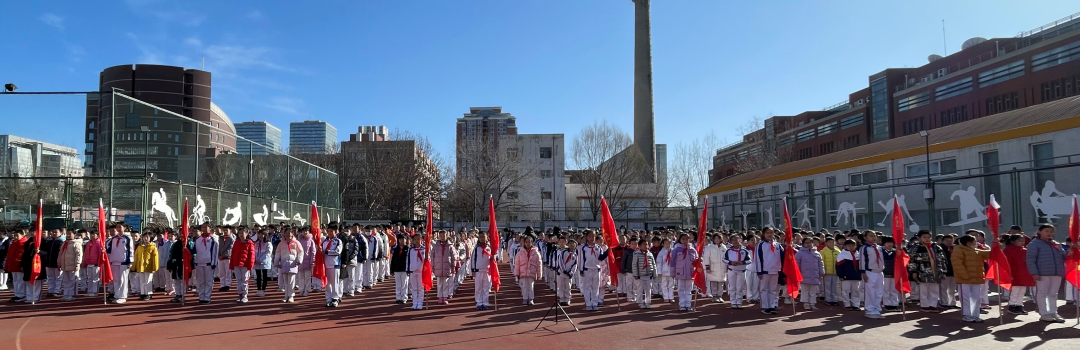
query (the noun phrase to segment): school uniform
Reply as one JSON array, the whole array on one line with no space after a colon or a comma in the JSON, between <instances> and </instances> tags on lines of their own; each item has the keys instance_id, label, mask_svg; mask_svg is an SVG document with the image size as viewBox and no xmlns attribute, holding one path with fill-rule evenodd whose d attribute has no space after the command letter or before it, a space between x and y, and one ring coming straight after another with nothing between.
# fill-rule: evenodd
<instances>
[{"instance_id":1,"label":"school uniform","mask_svg":"<svg viewBox=\"0 0 1080 350\"><path fill-rule=\"evenodd\" d=\"M652 292L652 281L656 276L656 261L652 254L649 250L639 250L634 252L632 262L632 274L635 279L637 289L635 293L638 300L639 307L644 308L651 308Z\"/></svg>"},{"instance_id":2,"label":"school uniform","mask_svg":"<svg viewBox=\"0 0 1080 350\"><path fill-rule=\"evenodd\" d=\"M493 248L486 244L482 245L478 245L473 249L471 262L474 275L474 287L475 285L474 298L478 307L489 307L488 300L492 282L491 277L488 272L488 267L496 252L492 252Z\"/></svg>"},{"instance_id":3,"label":"school uniform","mask_svg":"<svg viewBox=\"0 0 1080 350\"><path fill-rule=\"evenodd\" d=\"M197 292L200 302L206 303L210 302L214 283L214 274L218 267L219 259L219 246L218 241L214 235L204 235L197 237L194 241L194 256L193 260L195 267L195 275L198 281L197 286Z\"/></svg>"},{"instance_id":4,"label":"school uniform","mask_svg":"<svg viewBox=\"0 0 1080 350\"><path fill-rule=\"evenodd\" d=\"M746 248L750 255L751 260L750 264L747 265L744 277L746 288L746 299L751 302L759 302L760 298L760 288L761 278L758 277L757 272L756 253L756 245L753 247L747 246Z\"/></svg>"},{"instance_id":5,"label":"school uniform","mask_svg":"<svg viewBox=\"0 0 1080 350\"><path fill-rule=\"evenodd\" d=\"M455 248L447 242L441 241L433 246L430 258L433 276L435 277L437 290L437 295L440 303L444 302L452 293L453 284L452 280L456 273L456 267L460 258Z\"/></svg>"},{"instance_id":6,"label":"school uniform","mask_svg":"<svg viewBox=\"0 0 1080 350\"><path fill-rule=\"evenodd\" d=\"M939 284L939 295L940 299L939 304L944 307L953 308L957 306L957 301L958 287L955 279L954 270L951 260L951 255L955 246L946 246L942 245L942 252L944 253L945 257L944 261L946 269L942 278Z\"/></svg>"},{"instance_id":7,"label":"school uniform","mask_svg":"<svg viewBox=\"0 0 1080 350\"><path fill-rule=\"evenodd\" d=\"M20 261L20 269L25 288L25 302L33 303L41 301L41 295L43 284L47 277L43 270L44 268L39 267L37 279L30 280L33 267L33 257L39 254L39 249L34 240L30 239L25 242ZM40 253L41 256L45 253Z\"/></svg>"},{"instance_id":8,"label":"school uniform","mask_svg":"<svg viewBox=\"0 0 1080 350\"><path fill-rule=\"evenodd\" d=\"M328 237L325 241L321 242L321 246L324 256L324 260L326 283L324 287L324 291L326 302L329 303L340 301L343 291L340 279L340 272L341 264L340 255L342 251L341 241L336 237Z\"/></svg>"},{"instance_id":9,"label":"school uniform","mask_svg":"<svg viewBox=\"0 0 1080 350\"><path fill-rule=\"evenodd\" d=\"M664 301L669 302L674 300L674 289L675 285L673 271L670 266L672 261L671 256L672 249L662 248L659 253L655 258L657 262L659 284L660 286L659 291Z\"/></svg>"},{"instance_id":10,"label":"school uniform","mask_svg":"<svg viewBox=\"0 0 1080 350\"><path fill-rule=\"evenodd\" d=\"M569 305L572 295L572 277L575 273L578 260L576 254L576 250L571 250L564 248L559 250L556 260L558 273L556 285L556 293L560 303L564 303L564 306Z\"/></svg>"},{"instance_id":11,"label":"school uniform","mask_svg":"<svg viewBox=\"0 0 1080 350\"><path fill-rule=\"evenodd\" d=\"M884 264L884 268L883 272L884 280L884 291L882 300L882 304L887 307L898 307L900 300L900 293L895 285L895 277L894 273L896 253L896 249L886 249L882 249Z\"/></svg>"},{"instance_id":12,"label":"school uniform","mask_svg":"<svg viewBox=\"0 0 1080 350\"><path fill-rule=\"evenodd\" d=\"M269 273L273 268L273 246L271 242L259 241L254 241L253 244L254 255L253 266L256 278L257 296L263 296L268 283Z\"/></svg>"},{"instance_id":13,"label":"school uniform","mask_svg":"<svg viewBox=\"0 0 1080 350\"><path fill-rule=\"evenodd\" d=\"M406 271L410 276L410 289L413 299L412 308L418 310L423 308L425 288L424 284L423 275L424 264L427 258L427 251L423 245L412 246L408 251Z\"/></svg>"},{"instance_id":14,"label":"school uniform","mask_svg":"<svg viewBox=\"0 0 1080 350\"><path fill-rule=\"evenodd\" d=\"M547 283L550 290L556 290L557 276L558 276L557 267L558 262L557 261L559 249L556 243L547 243L548 250L545 253L547 260L545 267L544 279Z\"/></svg>"},{"instance_id":15,"label":"school uniform","mask_svg":"<svg viewBox=\"0 0 1080 350\"><path fill-rule=\"evenodd\" d=\"M176 242L170 246L170 249L167 254L168 260L167 259L166 269L169 273L170 280L172 281L172 288L176 296L175 300L179 301L185 296L188 288L184 283L184 272L183 259L185 247L192 255L192 260L188 262L194 267L194 240L190 240L186 248L181 242Z\"/></svg>"},{"instance_id":16,"label":"school uniform","mask_svg":"<svg viewBox=\"0 0 1080 350\"><path fill-rule=\"evenodd\" d=\"M8 290L8 272L5 268L5 261L0 260L0 291L4 290ZM10 246L11 240L6 237L0 237L0 259L5 259Z\"/></svg>"},{"instance_id":17,"label":"school uniform","mask_svg":"<svg viewBox=\"0 0 1080 350\"><path fill-rule=\"evenodd\" d=\"M4 269L12 273L12 287L14 295L14 300L20 300L25 299L25 294L26 288L23 279L23 274L21 266L21 261L28 238L24 237L18 239L11 239L7 253L4 262Z\"/></svg>"},{"instance_id":18,"label":"school uniform","mask_svg":"<svg viewBox=\"0 0 1080 350\"><path fill-rule=\"evenodd\" d=\"M627 284L626 280L626 276L623 271L624 269L624 262L627 257L627 250L625 246L619 245L610 249L612 256L615 260L615 265L618 270L616 271L609 271L610 274L616 277L617 285L615 288L616 293L622 294L624 293L629 294L625 288Z\"/></svg>"},{"instance_id":19,"label":"school uniform","mask_svg":"<svg viewBox=\"0 0 1080 350\"><path fill-rule=\"evenodd\" d=\"M1061 287L1063 277L1065 273L1064 259L1066 254L1064 247L1056 242L1039 239L1034 239L1027 245L1026 264L1030 275L1041 277L1036 281L1035 292L1035 299L1041 319L1045 321L1059 317L1058 312L1058 292Z\"/></svg>"},{"instance_id":20,"label":"school uniform","mask_svg":"<svg viewBox=\"0 0 1080 350\"><path fill-rule=\"evenodd\" d=\"M880 315L882 302L885 288L884 275L885 264L884 261L884 253L881 246L874 244L864 244L859 250L859 255L863 258L859 263L859 268L867 277L863 287L864 293L864 305L866 313L869 317L875 317L875 315Z\"/></svg>"},{"instance_id":21,"label":"school uniform","mask_svg":"<svg viewBox=\"0 0 1080 350\"><path fill-rule=\"evenodd\" d=\"M727 269L727 283L729 300L732 306L741 308L746 288L745 274L748 266L752 261L750 252L746 248L740 247L726 250L723 255L723 260Z\"/></svg>"},{"instance_id":22,"label":"school uniform","mask_svg":"<svg viewBox=\"0 0 1080 350\"><path fill-rule=\"evenodd\" d=\"M398 242L391 250L391 270L394 276L396 300L403 303L408 301L409 295L410 275L407 268L409 248L405 242ZM365 262L365 270L370 265ZM366 270L365 274L370 274ZM365 275L365 279L370 277Z\"/></svg>"},{"instance_id":23,"label":"school uniform","mask_svg":"<svg viewBox=\"0 0 1080 350\"><path fill-rule=\"evenodd\" d=\"M379 256L381 243L376 234L363 235L363 239L366 240L367 250L366 258L363 262L363 271L362 288L370 288L378 277L376 269L381 269L380 254ZM403 242L398 242L397 246L402 247L404 244L404 249L409 249Z\"/></svg>"},{"instance_id":24,"label":"school uniform","mask_svg":"<svg viewBox=\"0 0 1080 350\"><path fill-rule=\"evenodd\" d=\"M634 277L632 271L633 255L635 250L629 247L625 247L622 253L622 258L618 264L620 266L619 281L620 287L623 287L623 291L626 295L627 302L637 302L635 292L637 289L637 281ZM624 283L627 286L623 286Z\"/></svg>"},{"instance_id":25,"label":"school uniform","mask_svg":"<svg viewBox=\"0 0 1080 350\"><path fill-rule=\"evenodd\" d=\"M249 240L241 240L234 242L229 262L229 268L235 278L239 297L237 301L243 303L247 302L248 290L248 286L252 270L255 266L255 243Z\"/></svg>"},{"instance_id":26,"label":"school uniform","mask_svg":"<svg viewBox=\"0 0 1080 350\"><path fill-rule=\"evenodd\" d=\"M159 288L168 293L173 291L173 287L170 274L167 269L159 268L154 274L153 279L152 277L153 288L157 289ZM154 243L159 256L158 266L161 267L165 267L169 258L168 252L170 252L173 243L169 238L159 237Z\"/></svg>"},{"instance_id":27,"label":"school uniform","mask_svg":"<svg viewBox=\"0 0 1080 350\"><path fill-rule=\"evenodd\" d=\"M605 259L609 256L606 251L595 244L586 243L578 247L578 266L580 270L578 272L581 277L581 284L579 288L584 298L587 310L596 310L601 302L600 296L601 280L601 268Z\"/></svg>"},{"instance_id":28,"label":"school uniform","mask_svg":"<svg viewBox=\"0 0 1080 350\"><path fill-rule=\"evenodd\" d=\"M452 280L453 284L451 289L450 296L451 297L455 294L459 286L464 282L465 278L469 273L470 269L469 265L470 261L468 253L471 251L467 243L458 242L453 245L453 249L457 252L459 258L456 264L454 276Z\"/></svg>"},{"instance_id":29,"label":"school uniform","mask_svg":"<svg viewBox=\"0 0 1080 350\"><path fill-rule=\"evenodd\" d=\"M858 308L861 300L863 299L861 286L862 282L862 271L858 269L860 265L859 260L861 259L858 252L843 250L837 257L836 269L837 274L841 280L841 298L846 308Z\"/></svg>"},{"instance_id":30,"label":"school uniform","mask_svg":"<svg viewBox=\"0 0 1080 350\"><path fill-rule=\"evenodd\" d=\"M106 242L106 252L110 261L113 278L111 287L114 294L113 296L115 303L122 303L126 302L129 290L129 269L132 262L134 246L131 237L126 232L112 237Z\"/></svg>"},{"instance_id":31,"label":"school uniform","mask_svg":"<svg viewBox=\"0 0 1080 350\"><path fill-rule=\"evenodd\" d=\"M219 261L217 265L216 274L223 289L231 287L232 283L232 277L233 273L229 268L233 245L235 244L235 237L231 234L226 234L220 238Z\"/></svg>"},{"instance_id":32,"label":"school uniform","mask_svg":"<svg viewBox=\"0 0 1080 350\"><path fill-rule=\"evenodd\" d=\"M719 302L723 302L722 295L724 292L724 285L727 281L727 271L723 256L728 249L726 244L715 245L710 243L704 247L702 254L702 262L705 267L705 277L707 282L706 291L706 295Z\"/></svg>"},{"instance_id":33,"label":"school uniform","mask_svg":"<svg viewBox=\"0 0 1080 350\"><path fill-rule=\"evenodd\" d=\"M756 272L760 280L758 292L761 301L760 303L762 310L769 310L778 308L779 288L779 275L782 269L783 262L782 261L785 248L778 242L774 240L770 242L764 240L758 243L754 253L754 261Z\"/></svg>"},{"instance_id":34,"label":"school uniform","mask_svg":"<svg viewBox=\"0 0 1080 350\"><path fill-rule=\"evenodd\" d=\"M356 236L347 233L343 233L339 235L342 245L342 251L341 256L342 266L340 275L342 282L343 296L354 296L362 282L357 279L361 278L362 264L358 262L359 246Z\"/></svg>"},{"instance_id":35,"label":"school uniform","mask_svg":"<svg viewBox=\"0 0 1080 350\"><path fill-rule=\"evenodd\" d=\"M377 253L378 261L378 279L379 283L390 276L389 269L389 257L388 253L390 245L388 236L384 233L379 233L378 236L379 248Z\"/></svg>"}]
</instances>

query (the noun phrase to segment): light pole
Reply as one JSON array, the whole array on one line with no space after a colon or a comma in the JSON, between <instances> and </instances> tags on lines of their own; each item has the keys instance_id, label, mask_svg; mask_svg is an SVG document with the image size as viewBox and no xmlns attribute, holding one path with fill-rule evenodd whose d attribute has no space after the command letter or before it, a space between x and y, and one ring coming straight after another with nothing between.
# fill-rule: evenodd
<instances>
[{"instance_id":1,"label":"light pole","mask_svg":"<svg viewBox=\"0 0 1080 350\"><path fill-rule=\"evenodd\" d=\"M928 207L928 222L930 230L934 230L935 223L934 222L934 189L931 178L930 156L929 143L929 133L925 130L923 130L918 133L924 138L925 144L925 157L926 179L927 180L926 187L924 191L924 199L926 200Z\"/></svg>"},{"instance_id":2,"label":"light pole","mask_svg":"<svg viewBox=\"0 0 1080 350\"><path fill-rule=\"evenodd\" d=\"M150 134L149 135L150 128L147 126L141 126L141 130L144 134L144 162L143 166L144 170L144 179L148 176L148 145Z\"/></svg>"}]
</instances>

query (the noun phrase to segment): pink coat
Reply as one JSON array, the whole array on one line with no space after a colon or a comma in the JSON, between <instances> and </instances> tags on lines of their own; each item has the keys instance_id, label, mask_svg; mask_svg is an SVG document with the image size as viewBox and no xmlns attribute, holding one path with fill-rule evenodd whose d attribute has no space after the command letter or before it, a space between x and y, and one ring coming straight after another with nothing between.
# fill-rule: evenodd
<instances>
[{"instance_id":1,"label":"pink coat","mask_svg":"<svg viewBox=\"0 0 1080 350\"><path fill-rule=\"evenodd\" d=\"M90 240L84 249L83 255L82 267L87 267L88 265L92 265L96 266L100 264L100 260L102 253L102 248L101 243L97 240Z\"/></svg>"},{"instance_id":2,"label":"pink coat","mask_svg":"<svg viewBox=\"0 0 1080 350\"><path fill-rule=\"evenodd\" d=\"M520 278L531 278L538 280L542 278L543 269L541 268L542 262L540 253L536 246L534 246L530 249L526 249L522 248L516 255L514 260L515 270L515 275Z\"/></svg>"}]
</instances>

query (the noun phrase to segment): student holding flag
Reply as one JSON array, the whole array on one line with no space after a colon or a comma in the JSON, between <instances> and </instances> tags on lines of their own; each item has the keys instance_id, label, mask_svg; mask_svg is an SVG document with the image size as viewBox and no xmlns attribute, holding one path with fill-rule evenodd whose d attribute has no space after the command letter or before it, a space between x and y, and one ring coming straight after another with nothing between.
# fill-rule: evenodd
<instances>
[{"instance_id":1,"label":"student holding flag","mask_svg":"<svg viewBox=\"0 0 1080 350\"><path fill-rule=\"evenodd\" d=\"M864 232L864 245L859 251L859 256L864 257L859 262L859 268L862 272L864 304L865 310L865 317L873 319L882 319L881 308L885 288L883 272L885 268L884 253L882 247L877 244L877 236L874 231L868 230Z\"/></svg>"},{"instance_id":2,"label":"student holding flag","mask_svg":"<svg viewBox=\"0 0 1080 350\"><path fill-rule=\"evenodd\" d=\"M783 267L783 262L784 246L775 240L775 230L771 227L766 227L762 233L762 239L757 245L754 252L753 261L759 281L759 293L761 312L764 314L777 314L779 292L779 274Z\"/></svg>"}]
</instances>

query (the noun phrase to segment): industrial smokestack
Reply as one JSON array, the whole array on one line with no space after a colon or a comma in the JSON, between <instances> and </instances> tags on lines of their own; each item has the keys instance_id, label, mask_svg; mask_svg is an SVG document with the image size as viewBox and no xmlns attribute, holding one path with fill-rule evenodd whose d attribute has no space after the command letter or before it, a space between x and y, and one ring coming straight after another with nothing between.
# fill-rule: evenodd
<instances>
[{"instance_id":1,"label":"industrial smokestack","mask_svg":"<svg viewBox=\"0 0 1080 350\"><path fill-rule=\"evenodd\" d=\"M652 181L656 182L656 162L652 82L650 18L650 0L633 0L635 4L634 92L634 144L641 152L650 168Z\"/></svg>"}]
</instances>

